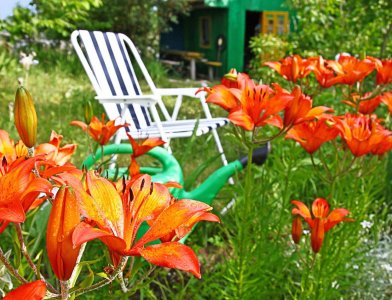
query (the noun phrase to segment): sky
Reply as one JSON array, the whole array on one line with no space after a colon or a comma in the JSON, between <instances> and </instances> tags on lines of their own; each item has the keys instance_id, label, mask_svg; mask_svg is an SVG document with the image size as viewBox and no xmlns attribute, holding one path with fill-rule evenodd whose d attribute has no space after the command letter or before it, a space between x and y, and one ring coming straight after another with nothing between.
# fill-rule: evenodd
<instances>
[{"instance_id":1,"label":"sky","mask_svg":"<svg viewBox=\"0 0 392 300\"><path fill-rule=\"evenodd\" d=\"M19 3L22 7L23 6L27 7L30 1L31 0L0 0L0 19L3 19L10 15L12 15L12 11L15 6Z\"/></svg>"}]
</instances>

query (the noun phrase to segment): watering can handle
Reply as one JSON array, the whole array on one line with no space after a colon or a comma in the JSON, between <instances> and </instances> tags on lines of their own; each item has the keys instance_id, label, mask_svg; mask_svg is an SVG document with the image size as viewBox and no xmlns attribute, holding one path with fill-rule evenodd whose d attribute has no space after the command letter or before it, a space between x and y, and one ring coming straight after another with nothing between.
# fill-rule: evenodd
<instances>
[{"instance_id":1,"label":"watering can handle","mask_svg":"<svg viewBox=\"0 0 392 300\"><path fill-rule=\"evenodd\" d=\"M267 158L267 157L271 150L271 143L269 142L268 142L262 146L263 147L258 148L253 151L252 159L252 163L253 163L259 166L263 165ZM248 162L248 158L249 157L245 156L240 159L239 159L244 169Z\"/></svg>"},{"instance_id":2,"label":"watering can handle","mask_svg":"<svg viewBox=\"0 0 392 300\"><path fill-rule=\"evenodd\" d=\"M162 169L157 173L152 176L154 182L167 183L165 182L174 181L182 184L184 183L182 170L177 160L170 154L164 149L160 147L156 147L145 154L149 155L159 161L162 165ZM103 154L104 156L120 154L132 154L133 152L131 144L111 144L103 146ZM101 159L102 153L101 149L98 149L94 155L90 155L84 160L82 164L85 168L90 169L94 166L95 163ZM141 170L143 173L143 166Z\"/></svg>"}]
</instances>

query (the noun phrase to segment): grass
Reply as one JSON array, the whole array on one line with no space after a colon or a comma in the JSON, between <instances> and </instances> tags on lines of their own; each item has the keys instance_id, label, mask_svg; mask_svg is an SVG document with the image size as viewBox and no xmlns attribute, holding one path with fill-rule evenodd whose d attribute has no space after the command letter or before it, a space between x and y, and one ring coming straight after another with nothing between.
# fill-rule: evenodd
<instances>
[{"instance_id":1,"label":"grass","mask_svg":"<svg viewBox=\"0 0 392 300\"><path fill-rule=\"evenodd\" d=\"M202 279L198 280L182 272L164 269L156 270L133 295L122 296L116 282L96 292L84 295L81 299L225 299L368 299L387 299L391 296L390 275L392 252L389 239L391 226L390 209L391 197L386 192L386 159L374 160L363 159L367 166L372 165L374 169L366 174L356 173L341 177L333 186L322 181L305 152L293 142L281 139L275 141L269 158L263 167L253 167L251 199L244 200L244 173L237 174L234 186L226 186L213 203L217 212L234 197L238 204L225 215L221 216L222 224L200 224L187 241L198 254L202 267ZM83 120L84 102L93 99L94 92L75 54L66 55L49 51L38 52L39 65L32 67L29 74L28 87L35 101L39 118L38 142L47 142L52 129L64 136L63 143L78 143L78 149L72 160L78 166L88 154L89 145L80 129L69 125L71 120ZM330 197L332 207L347 207L356 221L338 226L329 233L321 252L316 262L309 248L309 239L304 239L298 247L293 244L290 237L292 199L300 199L309 204L316 197ZM7 61L0 70L0 128L6 129L16 139L17 134L13 126L10 108L17 85L17 78L25 76L24 71L16 62L18 58L6 54ZM185 179L190 178L205 160L216 153L211 136L205 138L176 140L172 142L174 156L178 158L183 167ZM231 128L219 131L229 160L233 160L246 153L246 148L236 143ZM86 260L100 259L90 267L97 274L108 263L102 253L103 248L98 241L88 245ZM211 163L193 185L189 184L190 189L202 181L221 164L218 159ZM158 66L154 64L159 83L171 84L162 73ZM197 116L197 112L191 104L184 113L189 116ZM94 115L100 115L103 111L98 103L94 102ZM50 273L47 260L43 254L42 265L45 272ZM13 231L8 229L3 237L13 238ZM370 228L360 225L365 221L372 222ZM13 252L15 262L20 259L15 248ZM31 227L37 232L41 230L38 223ZM218 108L212 108L214 114L223 114ZM2 238L0 243L4 249L8 242ZM83 268L83 274L89 275L88 268ZM332 95L326 100L335 101Z\"/></svg>"}]
</instances>

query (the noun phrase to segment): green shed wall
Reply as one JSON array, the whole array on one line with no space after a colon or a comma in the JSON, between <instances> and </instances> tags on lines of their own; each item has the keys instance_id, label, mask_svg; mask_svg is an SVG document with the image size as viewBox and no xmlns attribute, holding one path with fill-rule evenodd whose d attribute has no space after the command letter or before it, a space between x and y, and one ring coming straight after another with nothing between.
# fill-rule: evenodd
<instances>
[{"instance_id":1,"label":"green shed wall","mask_svg":"<svg viewBox=\"0 0 392 300\"><path fill-rule=\"evenodd\" d=\"M244 41L245 37L246 15L246 10L255 11L288 11L284 4L284 0L267 1L247 0L232 0L228 2L228 23L227 56L227 63L228 69L235 68L240 71L242 71L244 67Z\"/></svg>"},{"instance_id":2,"label":"green shed wall","mask_svg":"<svg viewBox=\"0 0 392 300\"><path fill-rule=\"evenodd\" d=\"M216 41L219 35L224 35L227 40L227 9L213 8L206 8L193 11L189 17L184 18L185 35L186 39L185 42L185 49L189 51L194 51L203 53L205 58L206 58L210 61L216 61L218 51ZM211 46L208 48L200 47L200 26L199 21L200 17L209 17L211 20ZM216 72L220 75L226 73L227 67L227 45L222 52L219 60L222 62L222 67ZM199 64L197 68L203 70L203 65Z\"/></svg>"}]
</instances>

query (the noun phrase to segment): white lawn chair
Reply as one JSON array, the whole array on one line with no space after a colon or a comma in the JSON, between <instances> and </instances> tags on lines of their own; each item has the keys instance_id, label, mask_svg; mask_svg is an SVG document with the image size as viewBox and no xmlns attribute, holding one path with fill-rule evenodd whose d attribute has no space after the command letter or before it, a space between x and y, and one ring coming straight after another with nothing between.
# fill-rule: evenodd
<instances>
[{"instance_id":1,"label":"white lawn chair","mask_svg":"<svg viewBox=\"0 0 392 300\"><path fill-rule=\"evenodd\" d=\"M166 146L171 152L169 144L171 138L190 137L193 133L197 136L212 132L218 150L221 155L222 163L226 165L227 161L216 129L229 123L227 118L212 118L210 111L206 102L204 91L195 96L197 88L178 88L160 89L155 86L133 42L125 34L108 32L77 30L72 33L71 40L74 47L97 94L96 99L102 103L109 118L113 120L121 115L121 122L126 122L131 125L120 130L115 138L115 143L119 143L123 139L127 139L126 132L130 133L134 138L139 139L150 137L159 137L166 142ZM201 119L177 120L178 113L184 96L192 97L200 101L205 117ZM143 95L135 74L132 64L133 60L137 63L151 91L151 94ZM162 96L178 96L171 116L162 100ZM161 121L155 104L157 103L165 120Z\"/></svg>"}]
</instances>

